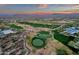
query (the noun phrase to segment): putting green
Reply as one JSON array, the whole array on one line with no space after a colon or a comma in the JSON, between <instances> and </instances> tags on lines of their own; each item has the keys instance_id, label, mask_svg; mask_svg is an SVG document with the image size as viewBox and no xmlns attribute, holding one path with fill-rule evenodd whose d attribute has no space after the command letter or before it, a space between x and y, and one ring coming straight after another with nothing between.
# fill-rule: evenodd
<instances>
[{"instance_id":1,"label":"putting green","mask_svg":"<svg viewBox=\"0 0 79 59\"><path fill-rule=\"evenodd\" d=\"M40 46L44 45L43 44L43 41L39 39L35 39L34 41L33 39L33 45Z\"/></svg>"},{"instance_id":2,"label":"putting green","mask_svg":"<svg viewBox=\"0 0 79 59\"><path fill-rule=\"evenodd\" d=\"M45 39L49 38L50 36L49 32L45 31L40 31L39 33L38 31L37 37Z\"/></svg>"},{"instance_id":3,"label":"putting green","mask_svg":"<svg viewBox=\"0 0 79 59\"><path fill-rule=\"evenodd\" d=\"M34 37L32 40L32 45L37 48L41 48L45 46L45 41L44 41L40 38Z\"/></svg>"}]
</instances>

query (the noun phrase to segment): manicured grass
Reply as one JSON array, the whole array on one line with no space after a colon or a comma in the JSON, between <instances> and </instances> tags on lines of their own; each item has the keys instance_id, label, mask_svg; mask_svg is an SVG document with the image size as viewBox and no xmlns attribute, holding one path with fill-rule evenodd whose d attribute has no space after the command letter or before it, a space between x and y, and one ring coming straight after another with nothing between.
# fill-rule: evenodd
<instances>
[{"instance_id":1,"label":"manicured grass","mask_svg":"<svg viewBox=\"0 0 79 59\"><path fill-rule=\"evenodd\" d=\"M20 22L18 23L30 25L34 27L39 27L50 28L55 28L61 26L59 25L55 25L43 24L38 23L26 22Z\"/></svg>"},{"instance_id":2,"label":"manicured grass","mask_svg":"<svg viewBox=\"0 0 79 59\"><path fill-rule=\"evenodd\" d=\"M35 39L34 41L33 39L33 45L40 46L44 45L43 44L43 41L39 39Z\"/></svg>"},{"instance_id":3,"label":"manicured grass","mask_svg":"<svg viewBox=\"0 0 79 59\"><path fill-rule=\"evenodd\" d=\"M32 42L32 46L34 46L36 48L43 48L46 44L44 43L46 42L41 39L43 38L39 38L35 37L33 38L31 44Z\"/></svg>"},{"instance_id":4,"label":"manicured grass","mask_svg":"<svg viewBox=\"0 0 79 59\"><path fill-rule=\"evenodd\" d=\"M45 31L41 31L38 33L43 34L49 34L49 32Z\"/></svg>"},{"instance_id":5,"label":"manicured grass","mask_svg":"<svg viewBox=\"0 0 79 59\"><path fill-rule=\"evenodd\" d=\"M20 26L18 26L14 24L10 24L9 26L14 29L21 30L19 29L24 29Z\"/></svg>"},{"instance_id":6,"label":"manicured grass","mask_svg":"<svg viewBox=\"0 0 79 59\"><path fill-rule=\"evenodd\" d=\"M66 44L70 41L69 37L59 33L60 32L54 32L54 38L59 41L63 43L64 44Z\"/></svg>"},{"instance_id":7,"label":"manicured grass","mask_svg":"<svg viewBox=\"0 0 79 59\"><path fill-rule=\"evenodd\" d=\"M40 31L42 32L38 32L37 37L46 39L50 37L50 36L49 32L45 31Z\"/></svg>"},{"instance_id":8,"label":"manicured grass","mask_svg":"<svg viewBox=\"0 0 79 59\"><path fill-rule=\"evenodd\" d=\"M42 48L46 45L46 41L49 36L50 36L49 32L45 31L40 31L42 32L38 32L38 35L37 33L36 38L35 36L32 40L32 45L37 48Z\"/></svg>"}]
</instances>

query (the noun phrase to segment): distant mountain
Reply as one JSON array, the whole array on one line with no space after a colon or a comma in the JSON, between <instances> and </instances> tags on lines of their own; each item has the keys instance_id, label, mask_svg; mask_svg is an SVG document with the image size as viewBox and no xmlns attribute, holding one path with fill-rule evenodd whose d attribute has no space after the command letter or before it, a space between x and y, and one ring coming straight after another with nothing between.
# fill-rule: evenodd
<instances>
[{"instance_id":1,"label":"distant mountain","mask_svg":"<svg viewBox=\"0 0 79 59\"><path fill-rule=\"evenodd\" d=\"M79 14L75 13L77 14L54 14L51 16L56 17L63 18L61 17L65 18L74 19L75 18L79 18Z\"/></svg>"},{"instance_id":2,"label":"distant mountain","mask_svg":"<svg viewBox=\"0 0 79 59\"><path fill-rule=\"evenodd\" d=\"M74 19L78 18L79 20L79 13L75 13L73 14L0 14L0 16L9 16L7 17L14 16L26 18L65 18Z\"/></svg>"},{"instance_id":3,"label":"distant mountain","mask_svg":"<svg viewBox=\"0 0 79 59\"><path fill-rule=\"evenodd\" d=\"M0 16L14 16L16 14L0 14Z\"/></svg>"}]
</instances>

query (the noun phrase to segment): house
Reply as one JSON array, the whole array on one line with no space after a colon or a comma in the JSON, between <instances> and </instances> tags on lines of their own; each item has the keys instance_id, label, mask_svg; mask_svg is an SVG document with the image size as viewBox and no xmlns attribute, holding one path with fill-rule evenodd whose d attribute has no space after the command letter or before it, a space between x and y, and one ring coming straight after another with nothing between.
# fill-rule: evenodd
<instances>
[{"instance_id":1,"label":"house","mask_svg":"<svg viewBox=\"0 0 79 59\"><path fill-rule=\"evenodd\" d=\"M70 35L73 36L74 34L79 32L79 28L75 27L69 27L71 28L66 28L65 31L66 32Z\"/></svg>"},{"instance_id":2,"label":"house","mask_svg":"<svg viewBox=\"0 0 79 59\"><path fill-rule=\"evenodd\" d=\"M4 37L9 34L13 33L15 32L10 29L6 29L2 30L0 28L0 37Z\"/></svg>"},{"instance_id":3,"label":"house","mask_svg":"<svg viewBox=\"0 0 79 59\"><path fill-rule=\"evenodd\" d=\"M6 34L15 33L11 30L9 29L8 30L4 30L2 31L6 36Z\"/></svg>"}]
</instances>

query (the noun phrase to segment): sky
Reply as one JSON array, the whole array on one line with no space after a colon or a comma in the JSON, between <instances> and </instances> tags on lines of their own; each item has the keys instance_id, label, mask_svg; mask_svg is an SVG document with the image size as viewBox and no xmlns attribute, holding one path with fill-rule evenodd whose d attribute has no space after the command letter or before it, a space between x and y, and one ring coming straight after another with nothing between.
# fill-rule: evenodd
<instances>
[{"instance_id":1,"label":"sky","mask_svg":"<svg viewBox=\"0 0 79 59\"><path fill-rule=\"evenodd\" d=\"M49 14L62 13L66 14L75 13L79 13L79 4L0 4L0 14Z\"/></svg>"}]
</instances>

